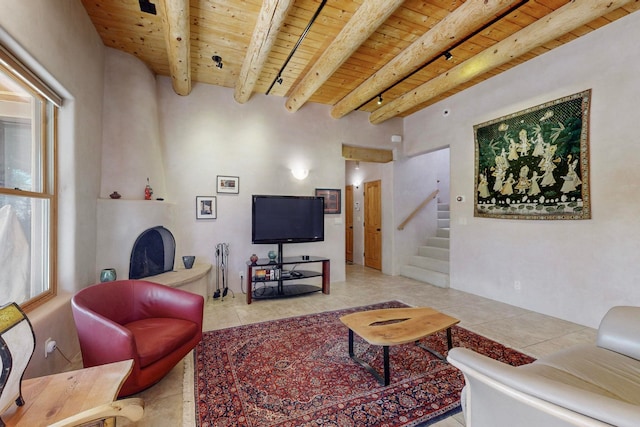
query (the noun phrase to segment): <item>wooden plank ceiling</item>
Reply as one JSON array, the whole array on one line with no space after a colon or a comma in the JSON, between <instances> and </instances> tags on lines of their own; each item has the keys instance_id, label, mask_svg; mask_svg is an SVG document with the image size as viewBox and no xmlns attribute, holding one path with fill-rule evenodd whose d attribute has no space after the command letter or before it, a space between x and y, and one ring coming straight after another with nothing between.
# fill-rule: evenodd
<instances>
[{"instance_id":1,"label":"wooden plank ceiling","mask_svg":"<svg viewBox=\"0 0 640 427\"><path fill-rule=\"evenodd\" d=\"M105 45L137 56L157 74L172 77L175 91L187 96L194 81L235 89L235 100L250 103L252 92L284 97L283 107L294 112L308 102L332 105L331 116L339 118L356 109L370 113L371 123L380 123L392 117L404 117L640 9L640 0L277 0L94 0L81 0ZM150 3L156 14L141 12L142 3ZM221 59L222 68L212 59L215 55ZM451 52L451 60L445 59L445 52Z\"/></svg>"}]
</instances>

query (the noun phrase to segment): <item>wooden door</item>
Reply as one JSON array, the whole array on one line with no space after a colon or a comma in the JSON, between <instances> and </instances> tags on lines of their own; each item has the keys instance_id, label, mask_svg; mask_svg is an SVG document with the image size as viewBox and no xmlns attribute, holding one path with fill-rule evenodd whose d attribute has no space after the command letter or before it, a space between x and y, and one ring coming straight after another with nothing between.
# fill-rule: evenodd
<instances>
[{"instance_id":1,"label":"wooden door","mask_svg":"<svg viewBox=\"0 0 640 427\"><path fill-rule=\"evenodd\" d=\"M348 185L345 189L345 258L346 262L353 263L353 185Z\"/></svg>"},{"instance_id":2,"label":"wooden door","mask_svg":"<svg viewBox=\"0 0 640 427\"><path fill-rule=\"evenodd\" d=\"M375 181L364 183L364 188L365 192L364 197L364 215L365 219L364 228L364 246L365 250L364 259L365 266L380 270L382 267L381 253L382 255L381 210L381 180Z\"/></svg>"}]
</instances>

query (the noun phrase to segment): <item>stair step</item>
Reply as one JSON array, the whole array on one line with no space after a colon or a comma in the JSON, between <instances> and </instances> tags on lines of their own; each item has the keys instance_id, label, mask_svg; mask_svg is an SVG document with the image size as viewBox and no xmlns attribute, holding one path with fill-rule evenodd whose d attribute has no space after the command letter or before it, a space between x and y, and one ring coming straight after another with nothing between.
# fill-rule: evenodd
<instances>
[{"instance_id":1,"label":"stair step","mask_svg":"<svg viewBox=\"0 0 640 427\"><path fill-rule=\"evenodd\" d=\"M450 204L439 203L438 206L438 211L450 211Z\"/></svg>"},{"instance_id":2,"label":"stair step","mask_svg":"<svg viewBox=\"0 0 640 427\"><path fill-rule=\"evenodd\" d=\"M433 246L433 247L449 249L449 238L447 237L428 237L426 241L426 246Z\"/></svg>"},{"instance_id":3,"label":"stair step","mask_svg":"<svg viewBox=\"0 0 640 427\"><path fill-rule=\"evenodd\" d=\"M443 288L449 288L449 275L441 273L436 271L424 269L410 265L406 265L401 268L400 274L405 277L408 277L415 280L426 283Z\"/></svg>"},{"instance_id":4,"label":"stair step","mask_svg":"<svg viewBox=\"0 0 640 427\"><path fill-rule=\"evenodd\" d=\"M440 228L449 228L450 226L450 219L437 219L437 227Z\"/></svg>"},{"instance_id":5,"label":"stair step","mask_svg":"<svg viewBox=\"0 0 640 427\"><path fill-rule=\"evenodd\" d=\"M437 214L437 218L440 219L449 219L450 217L450 211L438 211Z\"/></svg>"},{"instance_id":6,"label":"stair step","mask_svg":"<svg viewBox=\"0 0 640 427\"><path fill-rule=\"evenodd\" d=\"M435 247L429 246L422 246L418 248L418 255L420 256L433 258L445 261L449 261L449 249Z\"/></svg>"},{"instance_id":7,"label":"stair step","mask_svg":"<svg viewBox=\"0 0 640 427\"><path fill-rule=\"evenodd\" d=\"M448 228L438 228L436 231L436 237L450 238L450 229Z\"/></svg>"},{"instance_id":8,"label":"stair step","mask_svg":"<svg viewBox=\"0 0 640 427\"><path fill-rule=\"evenodd\" d=\"M442 260L428 257L420 256L415 255L410 257L409 261L409 265L435 271L446 274L449 274L449 261Z\"/></svg>"}]
</instances>

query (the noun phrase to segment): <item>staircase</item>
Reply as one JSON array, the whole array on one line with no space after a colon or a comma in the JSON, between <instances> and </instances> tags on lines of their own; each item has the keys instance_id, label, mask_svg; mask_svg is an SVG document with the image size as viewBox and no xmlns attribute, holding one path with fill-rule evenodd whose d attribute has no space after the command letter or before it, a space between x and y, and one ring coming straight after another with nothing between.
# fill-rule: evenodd
<instances>
[{"instance_id":1,"label":"staircase","mask_svg":"<svg viewBox=\"0 0 640 427\"><path fill-rule=\"evenodd\" d=\"M449 204L438 204L438 226L435 237L429 237L425 246L418 247L418 255L412 256L408 265L401 266L400 275L440 287L449 288L449 243L450 209Z\"/></svg>"}]
</instances>

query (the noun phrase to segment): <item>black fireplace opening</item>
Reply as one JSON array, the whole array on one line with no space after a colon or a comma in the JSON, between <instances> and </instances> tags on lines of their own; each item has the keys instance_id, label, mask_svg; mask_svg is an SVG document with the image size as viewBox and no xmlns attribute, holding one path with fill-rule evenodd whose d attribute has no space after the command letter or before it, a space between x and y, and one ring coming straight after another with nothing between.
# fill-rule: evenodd
<instances>
[{"instance_id":1,"label":"black fireplace opening","mask_svg":"<svg viewBox=\"0 0 640 427\"><path fill-rule=\"evenodd\" d=\"M175 240L171 232L163 226L157 226L146 230L136 239L131 254L129 276L130 279L139 279L159 274L173 270L175 254Z\"/></svg>"}]
</instances>

